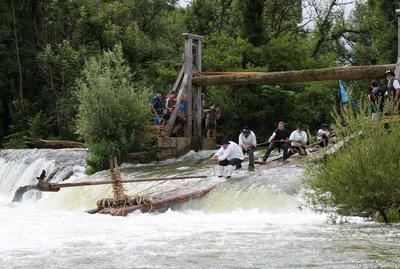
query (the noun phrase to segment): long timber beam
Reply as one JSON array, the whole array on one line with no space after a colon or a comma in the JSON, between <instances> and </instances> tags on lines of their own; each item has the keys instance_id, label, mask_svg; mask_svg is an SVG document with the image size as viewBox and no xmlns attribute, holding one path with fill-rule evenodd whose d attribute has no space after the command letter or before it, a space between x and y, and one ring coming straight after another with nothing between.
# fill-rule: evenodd
<instances>
[{"instance_id":1,"label":"long timber beam","mask_svg":"<svg viewBox=\"0 0 400 269\"><path fill-rule=\"evenodd\" d=\"M284 84L300 82L322 81L329 80L343 80L345 81L361 79L369 79L384 78L384 74L386 70L391 70L395 72L396 64L388 64L386 65L354 66L338 67L318 69L301 70L277 72L257 72L245 74L229 75L212 75L193 77L192 80L193 85L199 86L220 85L237 85L260 84Z\"/></svg>"}]
</instances>

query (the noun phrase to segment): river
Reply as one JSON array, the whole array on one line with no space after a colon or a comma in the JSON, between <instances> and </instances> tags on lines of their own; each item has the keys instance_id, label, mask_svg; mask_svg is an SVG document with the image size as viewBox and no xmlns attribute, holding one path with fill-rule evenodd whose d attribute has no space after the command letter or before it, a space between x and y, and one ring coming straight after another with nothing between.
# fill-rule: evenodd
<instances>
[{"instance_id":1,"label":"river","mask_svg":"<svg viewBox=\"0 0 400 269\"><path fill-rule=\"evenodd\" d=\"M111 195L111 187L106 185L63 189L54 193L41 193L35 190L26 192L21 203L10 202L19 186L34 184L43 169L57 182L67 177L67 182L73 182L105 179L108 171L103 171L89 177L84 174L86 150L0 150L0 226L1 230L0 249L1 268L183 268L383 268L400 266L400 226L367 222L360 218L345 218L346 222L332 225L328 216L315 213L306 208L300 209L302 168L299 164L279 165L268 170L258 165L255 172L235 171L234 176L230 181L222 183L214 190L203 198L169 209L165 212L152 214L132 213L125 217L114 217L107 215L90 215L84 211L95 207L97 200ZM183 174L206 175L217 180L215 164L206 161L211 151L196 152L191 152L181 158L143 165L122 164L121 169L123 178L158 176ZM129 184L126 188L128 193L138 193L146 189L161 190L178 186L179 180L162 184L149 183ZM192 180L190 184L199 184L197 180Z\"/></svg>"}]
</instances>

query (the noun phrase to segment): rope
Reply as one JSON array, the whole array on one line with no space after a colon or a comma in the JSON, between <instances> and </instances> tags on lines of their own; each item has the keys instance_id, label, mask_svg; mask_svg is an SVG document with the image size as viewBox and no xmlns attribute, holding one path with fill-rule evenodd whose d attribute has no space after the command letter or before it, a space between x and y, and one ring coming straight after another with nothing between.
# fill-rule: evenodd
<instances>
[{"instance_id":1,"label":"rope","mask_svg":"<svg viewBox=\"0 0 400 269\"><path fill-rule=\"evenodd\" d=\"M168 181L169 180L163 180L165 181L161 181L156 183L151 186L140 191L135 194L135 195L139 195L139 194L143 193L143 192L153 188L164 183ZM208 158L205 161L191 167L194 168L198 166L203 165L210 161L208 156ZM214 169L214 175L215 173L215 167ZM175 177L178 176L177 174ZM172 178L174 178L173 176Z\"/></svg>"},{"instance_id":2,"label":"rope","mask_svg":"<svg viewBox=\"0 0 400 269\"><path fill-rule=\"evenodd\" d=\"M117 180L115 184L113 184L113 188L114 198L104 198L96 202L99 209L110 208L122 208L122 214L124 213L124 209L128 206L132 206L143 205L150 208L146 211L148 212L153 210L153 205L154 201L152 197L148 195L139 195L146 191L164 183L168 181L168 179L158 182L149 187L142 190L138 192L132 196L128 196L124 194L124 189L122 183ZM115 169L112 173L112 178L120 179L120 173L118 169ZM209 161L208 157L207 160L198 164L193 166L194 167L198 166L203 165ZM170 178L178 177L178 175L175 176ZM215 169L214 172L215 175Z\"/></svg>"},{"instance_id":3,"label":"rope","mask_svg":"<svg viewBox=\"0 0 400 269\"><path fill-rule=\"evenodd\" d=\"M96 202L99 209L114 207L121 207L125 208L127 206L132 206L141 205L150 206L150 210L152 210L154 200L149 196L140 196L134 195L136 196L125 196L123 200L117 200L113 198L104 198Z\"/></svg>"}]
</instances>

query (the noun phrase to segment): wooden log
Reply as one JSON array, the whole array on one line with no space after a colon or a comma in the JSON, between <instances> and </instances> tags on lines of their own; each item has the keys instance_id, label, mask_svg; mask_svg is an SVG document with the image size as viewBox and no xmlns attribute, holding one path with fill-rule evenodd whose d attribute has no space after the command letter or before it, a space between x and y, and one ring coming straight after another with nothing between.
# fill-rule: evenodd
<instances>
[{"instance_id":1,"label":"wooden log","mask_svg":"<svg viewBox=\"0 0 400 269\"><path fill-rule=\"evenodd\" d=\"M187 124L184 125L184 136L189 138L190 140L192 136L192 117L193 110L192 112L193 107L192 102L192 86L193 62L193 41L194 43L193 37L186 35L184 35L185 40L184 59L185 75L187 75L187 85L185 89L185 90L187 97L187 102L186 107L187 117L188 119Z\"/></svg>"},{"instance_id":2,"label":"wooden log","mask_svg":"<svg viewBox=\"0 0 400 269\"><path fill-rule=\"evenodd\" d=\"M206 76L192 77L192 83L197 86L220 85L235 85L258 84L283 84L299 82L321 81L328 80L342 80L346 81L351 80L364 79L383 78L385 70L390 70L394 71L396 67L396 64L389 64L385 65L355 66L338 67L319 69L302 70L278 72L261 72L252 74L230 75Z\"/></svg>"},{"instance_id":3,"label":"wooden log","mask_svg":"<svg viewBox=\"0 0 400 269\"><path fill-rule=\"evenodd\" d=\"M216 185L214 185L202 189L182 194L176 195L170 196L172 195L167 195L163 196L162 194L154 198L153 197L154 201L151 206L143 204L122 208L106 208L99 210L93 209L86 212L90 213L95 212L93 213L107 214L115 216L124 216L137 210L140 210L146 212L150 212L159 209L172 206L173 204L182 203L189 201L189 200L203 197L213 189L214 189Z\"/></svg>"},{"instance_id":4,"label":"wooden log","mask_svg":"<svg viewBox=\"0 0 400 269\"><path fill-rule=\"evenodd\" d=\"M174 109L172 112L168 121L165 133L165 135L169 137L170 136L175 125L175 123L179 108L182 98L186 91L188 83L188 79L189 79L188 75L184 74L184 76L181 87L178 94L175 108Z\"/></svg>"},{"instance_id":5,"label":"wooden log","mask_svg":"<svg viewBox=\"0 0 400 269\"><path fill-rule=\"evenodd\" d=\"M72 148L86 148L86 145L83 143L75 141L59 140L48 140L38 139L30 137L23 137L23 140L26 145L30 148L47 148L51 149Z\"/></svg>"}]
</instances>

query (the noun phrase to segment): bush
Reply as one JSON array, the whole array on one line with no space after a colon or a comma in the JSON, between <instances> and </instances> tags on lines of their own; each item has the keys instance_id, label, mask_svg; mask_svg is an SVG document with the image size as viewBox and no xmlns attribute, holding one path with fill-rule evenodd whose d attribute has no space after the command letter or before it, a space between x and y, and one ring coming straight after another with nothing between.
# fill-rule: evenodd
<instances>
[{"instance_id":1,"label":"bush","mask_svg":"<svg viewBox=\"0 0 400 269\"><path fill-rule=\"evenodd\" d=\"M381 121L371 121L365 104L359 113L347 108L343 118L336 116L337 121L336 132L345 143L334 155L330 155L320 163L309 163L306 167L304 185L305 189L304 196L307 204L317 211L342 215L350 215L363 216L364 212L379 212L385 222L389 222L394 217L387 218L387 211L395 209L400 206L400 175L397 170L400 162L400 122L394 121L388 125ZM344 120L346 127L340 127Z\"/></svg>"},{"instance_id":2,"label":"bush","mask_svg":"<svg viewBox=\"0 0 400 269\"><path fill-rule=\"evenodd\" d=\"M82 78L78 82L78 87L77 96L80 103L77 121L77 133L85 140L93 154L104 157L106 160L111 156L122 158L137 145L145 144L148 138L146 127L152 118L149 112L149 104L150 94L147 89L137 89L133 87L131 70L124 60L121 46L117 45L113 51L105 52L102 57L92 58L87 61L83 70Z\"/></svg>"}]
</instances>

